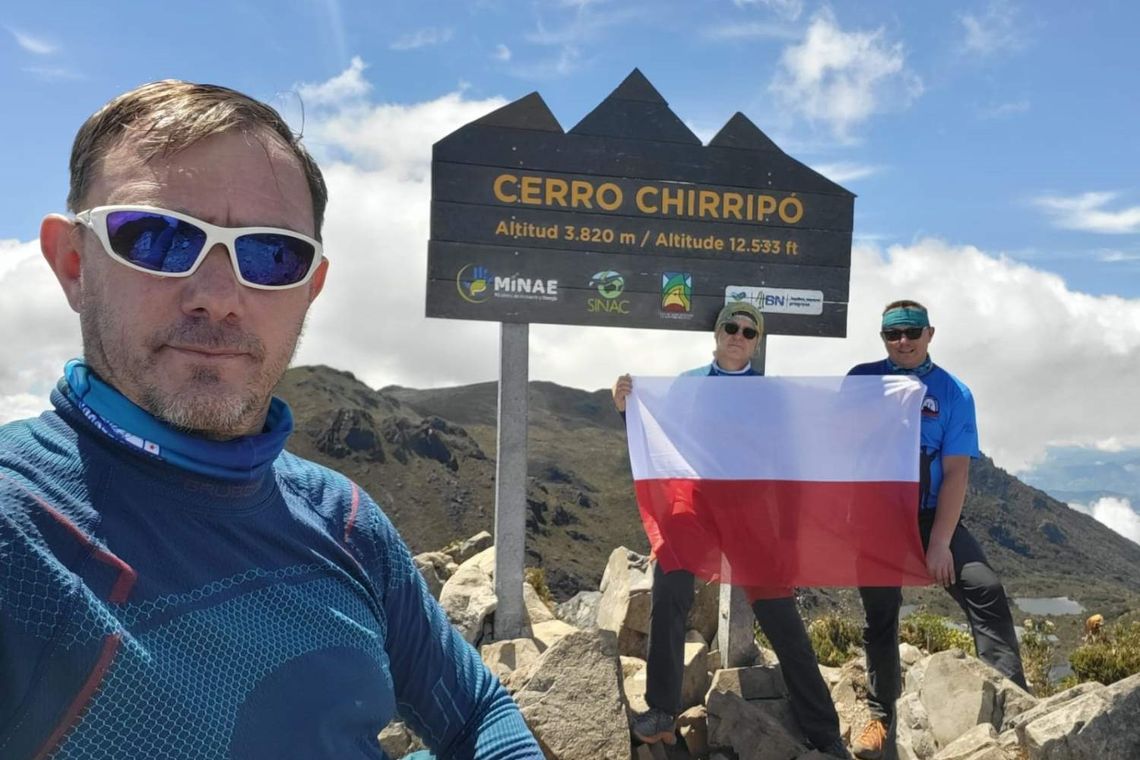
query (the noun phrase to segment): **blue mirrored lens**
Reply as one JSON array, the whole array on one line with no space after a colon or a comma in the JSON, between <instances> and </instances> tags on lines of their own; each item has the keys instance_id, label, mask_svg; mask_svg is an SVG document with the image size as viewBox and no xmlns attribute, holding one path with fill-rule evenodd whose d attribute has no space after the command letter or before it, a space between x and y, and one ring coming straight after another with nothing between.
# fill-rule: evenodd
<instances>
[{"instance_id":1,"label":"blue mirrored lens","mask_svg":"<svg viewBox=\"0 0 1140 760\"><path fill-rule=\"evenodd\" d=\"M283 286L297 283L304 279L313 263L316 249L309 243L299 238L268 233L259 233L240 236L235 243L240 272L245 279L255 284L271 286Z\"/></svg>"},{"instance_id":2,"label":"blue mirrored lens","mask_svg":"<svg viewBox=\"0 0 1140 760\"><path fill-rule=\"evenodd\" d=\"M202 250L206 240L206 233L198 227L178 219L151 212L135 211L116 211L108 214L106 219L107 231L112 250L118 255L131 263L154 271L179 273L188 271L194 264Z\"/></svg>"}]
</instances>

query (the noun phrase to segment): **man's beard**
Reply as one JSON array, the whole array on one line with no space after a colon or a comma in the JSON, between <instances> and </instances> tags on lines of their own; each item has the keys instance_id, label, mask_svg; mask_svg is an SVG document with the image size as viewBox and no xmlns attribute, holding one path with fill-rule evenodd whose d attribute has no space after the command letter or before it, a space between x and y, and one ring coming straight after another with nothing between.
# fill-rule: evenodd
<instances>
[{"instance_id":1,"label":"man's beard","mask_svg":"<svg viewBox=\"0 0 1140 760\"><path fill-rule=\"evenodd\" d=\"M115 327L101 303L97 305L88 300L80 314L85 356L92 369L151 415L181 430L211 439L225 440L256 432L252 427L265 413L273 390L288 366L297 347L303 322L297 325L296 335L286 351L277 356L268 356L263 342L256 335L200 319L185 319L175 326L156 332L147 338L142 349L133 356L122 342L114 343ZM175 387L162 387L157 380L157 351L169 344L245 352L257 368L245 388L225 390L221 373L216 368L203 364L192 368L189 378Z\"/></svg>"}]
</instances>

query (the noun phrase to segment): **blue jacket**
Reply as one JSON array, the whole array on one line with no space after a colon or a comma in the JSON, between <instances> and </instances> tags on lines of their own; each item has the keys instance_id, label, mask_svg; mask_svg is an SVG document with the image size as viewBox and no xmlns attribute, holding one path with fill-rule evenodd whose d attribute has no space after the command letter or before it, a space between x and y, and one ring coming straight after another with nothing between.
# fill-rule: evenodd
<instances>
[{"instance_id":1,"label":"blue jacket","mask_svg":"<svg viewBox=\"0 0 1140 760\"><path fill-rule=\"evenodd\" d=\"M409 551L377 504L350 479L278 449L244 478L226 480L189 471L97 430L71 398L56 390L53 412L0 427L0 757L15 760L49 754L54 760L112 758L383 758L376 736L398 713L443 758L542 758L513 701L448 621L416 570Z\"/></svg>"}]
</instances>

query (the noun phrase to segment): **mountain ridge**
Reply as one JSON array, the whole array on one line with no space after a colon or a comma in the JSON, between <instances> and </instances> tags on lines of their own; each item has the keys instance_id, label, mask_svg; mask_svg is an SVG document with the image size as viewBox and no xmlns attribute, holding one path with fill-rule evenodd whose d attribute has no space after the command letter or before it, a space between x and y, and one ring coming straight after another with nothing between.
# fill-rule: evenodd
<instances>
[{"instance_id":1,"label":"mountain ridge","mask_svg":"<svg viewBox=\"0 0 1140 760\"><path fill-rule=\"evenodd\" d=\"M495 426L497 407L496 382L422 390L393 386L373 390L347 372L319 366L290 369L277 391L293 408L297 427L288 449L346 473L377 499L415 552L427 551L482 530L493 530ZM609 390L585 391L538 380L529 384L527 524L527 564L542 567L556 599L566 599L579 589L596 588L607 556L617 545L647 551L633 495L621 418L613 410ZM984 456L973 463L964 519L1005 582L1009 596L1067 596L1109 616L1140 608L1140 547L1088 516L1017 480ZM950 599L933 589L914 589L910 595L921 602Z\"/></svg>"}]
</instances>

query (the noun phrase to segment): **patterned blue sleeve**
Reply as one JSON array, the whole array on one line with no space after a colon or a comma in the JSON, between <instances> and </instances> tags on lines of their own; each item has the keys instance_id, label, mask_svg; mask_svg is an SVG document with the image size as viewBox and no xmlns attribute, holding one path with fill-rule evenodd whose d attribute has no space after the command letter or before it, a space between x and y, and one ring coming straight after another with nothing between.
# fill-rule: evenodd
<instances>
[{"instance_id":1,"label":"patterned blue sleeve","mask_svg":"<svg viewBox=\"0 0 1140 760\"><path fill-rule=\"evenodd\" d=\"M969 389L959 382L954 383L960 393L950 405L948 418L945 423L941 452L941 456L968 456L974 458L979 457L979 444L974 400Z\"/></svg>"},{"instance_id":2,"label":"patterned blue sleeve","mask_svg":"<svg viewBox=\"0 0 1140 760\"><path fill-rule=\"evenodd\" d=\"M359 504L360 528L376 536L377 572L374 576L383 600L387 621L386 644L399 713L441 760L538 760L544 757L513 700L473 649L452 626L417 570L406 545L378 506L363 493Z\"/></svg>"}]
</instances>

